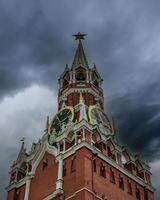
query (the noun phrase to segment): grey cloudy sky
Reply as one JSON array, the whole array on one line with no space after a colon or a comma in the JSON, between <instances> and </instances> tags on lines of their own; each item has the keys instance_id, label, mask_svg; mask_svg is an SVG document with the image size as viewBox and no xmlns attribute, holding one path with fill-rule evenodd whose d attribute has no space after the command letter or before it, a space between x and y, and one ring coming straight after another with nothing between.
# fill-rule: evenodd
<instances>
[{"instance_id":1,"label":"grey cloudy sky","mask_svg":"<svg viewBox=\"0 0 160 200\"><path fill-rule=\"evenodd\" d=\"M16 158L20 145L20 139L25 136L28 146L42 136L45 123L45 119L47 115L51 115L57 108L56 104L57 92L58 87L57 82L58 77L63 70L66 63L71 64L76 45L71 35L79 31L87 33L87 37L84 46L90 64L96 63L98 69L104 80L103 88L105 96L106 108L107 113L115 118L118 135L123 144L127 144L133 149L142 152L144 156L150 163L153 174L153 183L160 193L159 183L160 177L160 53L160 0L99 0L77 1L73 0L67 1L41 0L37 1L29 0L0 0L0 111L1 115L0 120L0 150L1 154L0 161L0 195L1 199L5 199L5 195L4 188L7 184L8 178L7 174L11 163ZM157 191L157 200L160 198Z\"/></svg>"}]
</instances>

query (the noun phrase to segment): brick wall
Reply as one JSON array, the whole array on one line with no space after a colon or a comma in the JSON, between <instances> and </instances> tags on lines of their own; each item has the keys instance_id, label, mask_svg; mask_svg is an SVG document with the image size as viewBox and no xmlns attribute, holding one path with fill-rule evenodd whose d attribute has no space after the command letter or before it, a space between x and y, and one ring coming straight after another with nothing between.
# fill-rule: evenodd
<instances>
[{"instance_id":1,"label":"brick wall","mask_svg":"<svg viewBox=\"0 0 160 200\"><path fill-rule=\"evenodd\" d=\"M19 200L24 200L25 190L25 185L22 186L18 188L15 188L9 191L7 195L7 200L13 200L17 198Z\"/></svg>"},{"instance_id":2,"label":"brick wall","mask_svg":"<svg viewBox=\"0 0 160 200\"><path fill-rule=\"evenodd\" d=\"M46 152L43 158L40 162L36 170L35 175L31 182L30 193L29 199L32 200L40 200L47 196L53 192L55 191L56 185L57 175L58 173L57 164L54 157L50 154Z\"/></svg>"},{"instance_id":3,"label":"brick wall","mask_svg":"<svg viewBox=\"0 0 160 200\"><path fill-rule=\"evenodd\" d=\"M137 189L137 187L140 193L140 200L144 200L144 193L145 191L143 187L124 174L122 173L118 170L114 168L107 163L98 158L96 158L96 171L93 170L92 160L93 158L91 151L86 148L82 148L76 152L74 156L76 157L75 161L76 165L76 168L74 173L70 173L70 166L72 157L70 157L65 160L67 168L68 173L67 174L65 178L64 176L64 192L66 197L68 197L72 195L77 191L83 188L87 188L88 190L93 192L95 194L95 198L96 200L96 195L102 197L102 196L106 196L108 200L135 200L139 198L137 196L136 198L136 193ZM82 195L84 199L88 200L93 199L93 194L90 192L83 190L76 194L75 199L79 200L83 199L77 196ZM101 164L102 162L105 168L105 177L100 176L100 170ZM122 177L124 184L124 189L119 188L119 178ZM148 200L152 200L154 199L153 194L151 191L147 191L148 195ZM111 170L114 172L115 182L111 181ZM130 183L131 185L131 190L130 192L129 185Z\"/></svg>"}]
</instances>

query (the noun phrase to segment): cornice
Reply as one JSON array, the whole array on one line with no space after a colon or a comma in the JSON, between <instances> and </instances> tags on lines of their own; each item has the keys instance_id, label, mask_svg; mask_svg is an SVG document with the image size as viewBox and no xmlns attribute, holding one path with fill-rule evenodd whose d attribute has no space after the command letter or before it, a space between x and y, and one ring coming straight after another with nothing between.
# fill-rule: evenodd
<instances>
[{"instance_id":1,"label":"cornice","mask_svg":"<svg viewBox=\"0 0 160 200\"><path fill-rule=\"evenodd\" d=\"M63 91L61 95L59 97L59 102L65 98L70 94L77 92L79 93L88 92L101 99L102 103L104 101L103 96L101 96L99 91L96 89L92 87L88 88L90 87L86 88L85 87L83 88L78 88L74 87L76 88L67 88L64 90Z\"/></svg>"}]
</instances>

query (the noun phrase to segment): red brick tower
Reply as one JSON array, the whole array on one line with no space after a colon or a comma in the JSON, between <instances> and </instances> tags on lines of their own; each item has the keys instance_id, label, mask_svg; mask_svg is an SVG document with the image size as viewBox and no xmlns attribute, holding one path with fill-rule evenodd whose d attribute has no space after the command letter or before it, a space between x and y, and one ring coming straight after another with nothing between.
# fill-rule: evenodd
<instances>
[{"instance_id":1,"label":"red brick tower","mask_svg":"<svg viewBox=\"0 0 160 200\"><path fill-rule=\"evenodd\" d=\"M12 166L10 174L11 176L9 185L7 188L8 193L7 200L86 200L154 200L154 190L151 184L150 176L151 174L148 166L141 158L130 153L127 149L116 142L114 126L112 122L107 116L104 110L104 106L103 91L101 87L102 79L95 66L92 69L88 64L83 48L82 41L84 38L85 34L78 33L75 37L78 42L78 46L74 58L73 63L71 67L66 66L65 70L59 79L58 112L49 123L48 117L45 133L38 143L33 143L31 150L27 153L23 143L17 159Z\"/></svg>"}]
</instances>

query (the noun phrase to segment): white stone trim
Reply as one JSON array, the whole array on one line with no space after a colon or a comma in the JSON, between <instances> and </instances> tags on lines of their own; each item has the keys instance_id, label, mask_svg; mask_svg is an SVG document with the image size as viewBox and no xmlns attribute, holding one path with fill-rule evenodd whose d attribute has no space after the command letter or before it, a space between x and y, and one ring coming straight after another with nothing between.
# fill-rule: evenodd
<instances>
[{"instance_id":1,"label":"white stone trim","mask_svg":"<svg viewBox=\"0 0 160 200\"><path fill-rule=\"evenodd\" d=\"M99 196L95 194L94 193L94 192L85 187L82 188L78 190L72 195L66 198L66 200L68 200L76 196L76 194L77 194L82 191L85 190L93 195L97 198L101 200L105 200Z\"/></svg>"},{"instance_id":2,"label":"white stone trim","mask_svg":"<svg viewBox=\"0 0 160 200\"><path fill-rule=\"evenodd\" d=\"M45 200L51 200L55 197L60 194L63 194L63 190L58 190L60 189L56 190L50 195L42 199Z\"/></svg>"},{"instance_id":3,"label":"white stone trim","mask_svg":"<svg viewBox=\"0 0 160 200\"><path fill-rule=\"evenodd\" d=\"M36 169L42 159L46 152L47 152L55 156L56 158L57 154L57 149L54 147L50 145L49 145L47 141L43 141L45 142L41 144L42 146L42 148L40 148L38 154L32 162L33 162L32 169L30 173L31 174L35 174Z\"/></svg>"},{"instance_id":4,"label":"white stone trim","mask_svg":"<svg viewBox=\"0 0 160 200\"><path fill-rule=\"evenodd\" d=\"M15 188L18 188L24 185L25 183L25 179L23 179L19 182L16 182L12 184L7 187L6 188L7 191L9 191Z\"/></svg>"},{"instance_id":5,"label":"white stone trim","mask_svg":"<svg viewBox=\"0 0 160 200\"><path fill-rule=\"evenodd\" d=\"M6 188L7 191L9 191L15 188L18 188L24 185L24 183L25 185L27 180L32 178L32 176L27 175L26 177L18 182L16 182L12 184L7 187Z\"/></svg>"},{"instance_id":6,"label":"white stone trim","mask_svg":"<svg viewBox=\"0 0 160 200\"><path fill-rule=\"evenodd\" d=\"M101 99L102 103L104 100L103 96L100 95L100 92L103 92L101 90L99 93L99 91L92 87L90 88L78 88L74 87L76 88L69 88L68 90L68 88L63 91L62 92L62 93L59 97L58 103L59 101L59 104L61 100L62 101L64 97L67 97L68 95L76 92L81 93L86 92L90 93L96 97L100 99Z\"/></svg>"}]
</instances>

